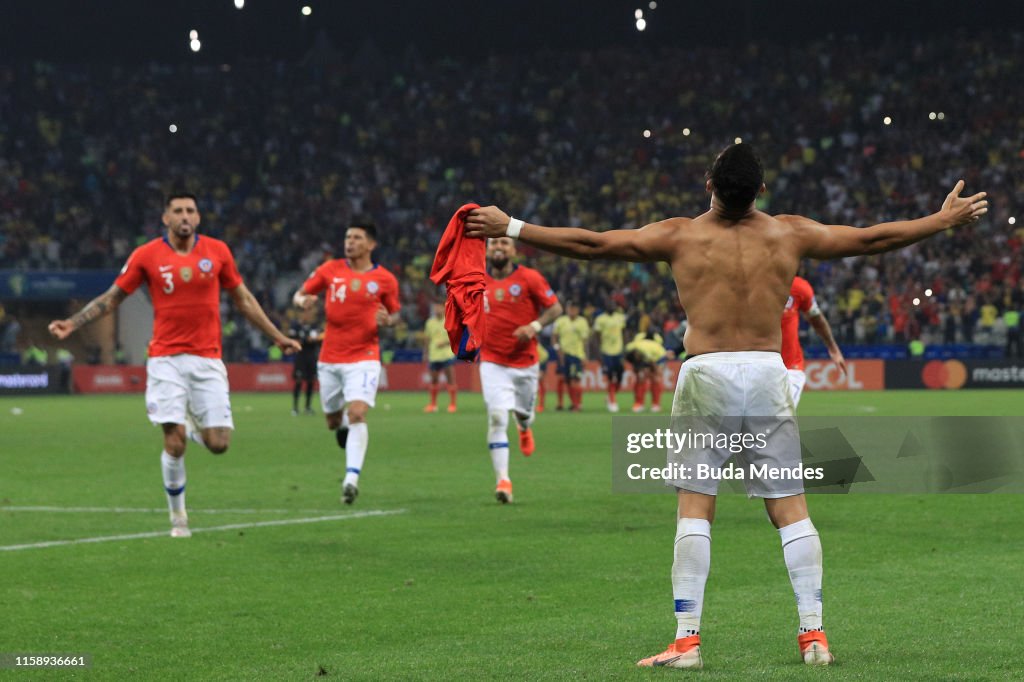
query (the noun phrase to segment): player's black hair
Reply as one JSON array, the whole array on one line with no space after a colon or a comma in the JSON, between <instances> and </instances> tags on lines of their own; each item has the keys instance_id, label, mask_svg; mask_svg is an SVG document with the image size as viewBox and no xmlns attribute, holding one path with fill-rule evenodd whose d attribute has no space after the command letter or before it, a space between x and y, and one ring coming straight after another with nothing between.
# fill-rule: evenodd
<instances>
[{"instance_id":1,"label":"player's black hair","mask_svg":"<svg viewBox=\"0 0 1024 682\"><path fill-rule=\"evenodd\" d=\"M364 220L360 220L356 221L353 221L348 228L355 228L363 230L370 239L376 242L377 240L377 232L375 224L373 222Z\"/></svg>"},{"instance_id":2,"label":"player's black hair","mask_svg":"<svg viewBox=\"0 0 1024 682\"><path fill-rule=\"evenodd\" d=\"M198 205L197 197L192 193L181 191L175 191L167 195L165 202L165 207L169 207L172 201L176 199L190 199Z\"/></svg>"},{"instance_id":3,"label":"player's black hair","mask_svg":"<svg viewBox=\"0 0 1024 682\"><path fill-rule=\"evenodd\" d=\"M764 181L764 169L761 161L751 145L743 142L728 147L720 153L707 174L707 178L711 180L715 194L727 209L738 210L746 209L756 197Z\"/></svg>"}]
</instances>

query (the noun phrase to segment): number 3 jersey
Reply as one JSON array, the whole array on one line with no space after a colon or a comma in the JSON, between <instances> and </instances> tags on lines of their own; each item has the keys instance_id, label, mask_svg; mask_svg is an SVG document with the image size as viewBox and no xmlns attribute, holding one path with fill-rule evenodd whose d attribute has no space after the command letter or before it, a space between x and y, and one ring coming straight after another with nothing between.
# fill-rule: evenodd
<instances>
[{"instance_id":1,"label":"number 3 jersey","mask_svg":"<svg viewBox=\"0 0 1024 682\"><path fill-rule=\"evenodd\" d=\"M166 237L153 240L137 248L131 255L115 281L116 285L130 295L143 283L147 283L154 310L154 326L148 352L149 357L169 356L186 353L209 358L221 358L220 290L234 289L243 283L230 249L224 242L205 235L197 235L193 248L188 254L176 253Z\"/></svg>"},{"instance_id":2,"label":"number 3 jersey","mask_svg":"<svg viewBox=\"0 0 1024 682\"><path fill-rule=\"evenodd\" d=\"M369 271L359 272L352 270L346 259L335 259L323 264L313 272L303 285L305 294L314 295L325 292L326 327L319 360L325 363L350 363L380 359L378 329L376 314L382 304L389 314L400 310L398 283L394 275L380 265L374 265Z\"/></svg>"}]
</instances>

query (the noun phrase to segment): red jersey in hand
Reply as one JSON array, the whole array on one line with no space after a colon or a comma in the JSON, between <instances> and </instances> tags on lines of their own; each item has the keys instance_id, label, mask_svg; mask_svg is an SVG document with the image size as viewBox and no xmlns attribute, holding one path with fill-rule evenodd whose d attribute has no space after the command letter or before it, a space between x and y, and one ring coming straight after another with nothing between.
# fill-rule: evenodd
<instances>
[{"instance_id":1,"label":"red jersey in hand","mask_svg":"<svg viewBox=\"0 0 1024 682\"><path fill-rule=\"evenodd\" d=\"M483 298L486 274L486 240L465 237L465 220L469 212L480 207L472 202L459 208L448 223L437 248L430 275L432 283L446 286L445 323L452 352L461 360L474 361L479 353L484 333Z\"/></svg>"}]
</instances>

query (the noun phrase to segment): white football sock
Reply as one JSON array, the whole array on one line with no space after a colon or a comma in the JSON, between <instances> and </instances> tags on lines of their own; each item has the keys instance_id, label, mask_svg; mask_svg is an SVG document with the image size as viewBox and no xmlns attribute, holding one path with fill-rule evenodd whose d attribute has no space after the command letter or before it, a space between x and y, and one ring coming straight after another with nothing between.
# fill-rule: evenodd
<instances>
[{"instance_id":1,"label":"white football sock","mask_svg":"<svg viewBox=\"0 0 1024 682\"><path fill-rule=\"evenodd\" d=\"M674 561L672 569L672 579L675 614L677 621L676 640L699 634L705 586L710 568L711 541L710 534L710 523L707 519L679 518L674 548Z\"/></svg>"},{"instance_id":2,"label":"white football sock","mask_svg":"<svg viewBox=\"0 0 1024 682\"><path fill-rule=\"evenodd\" d=\"M164 486L172 519L175 514L185 514L185 493L186 477L184 456L175 458L164 450L161 454L161 464Z\"/></svg>"},{"instance_id":3,"label":"white football sock","mask_svg":"<svg viewBox=\"0 0 1024 682\"><path fill-rule=\"evenodd\" d=\"M497 481L509 479L509 444L507 431L508 427L508 412L504 410L489 410L488 415L489 424L488 433L488 445Z\"/></svg>"},{"instance_id":4,"label":"white football sock","mask_svg":"<svg viewBox=\"0 0 1024 682\"><path fill-rule=\"evenodd\" d=\"M358 482L368 445L368 426L366 422L350 424L346 447L346 473L343 484L358 484Z\"/></svg>"},{"instance_id":5,"label":"white football sock","mask_svg":"<svg viewBox=\"0 0 1024 682\"><path fill-rule=\"evenodd\" d=\"M800 624L800 632L804 632L822 629L822 578L823 574L822 551L819 536L810 518L779 528L785 561L796 598Z\"/></svg>"}]
</instances>

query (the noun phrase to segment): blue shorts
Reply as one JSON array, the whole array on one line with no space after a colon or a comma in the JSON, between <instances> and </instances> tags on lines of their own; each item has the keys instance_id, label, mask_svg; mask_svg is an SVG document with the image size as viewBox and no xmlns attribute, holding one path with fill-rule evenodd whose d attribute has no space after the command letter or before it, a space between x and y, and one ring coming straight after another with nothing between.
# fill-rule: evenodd
<instances>
[{"instance_id":1,"label":"blue shorts","mask_svg":"<svg viewBox=\"0 0 1024 682\"><path fill-rule=\"evenodd\" d=\"M582 377L583 369L582 359L578 357L569 355L563 355L564 361L560 364L559 369L560 373L567 379L572 380L577 380Z\"/></svg>"},{"instance_id":2,"label":"blue shorts","mask_svg":"<svg viewBox=\"0 0 1024 682\"><path fill-rule=\"evenodd\" d=\"M623 355L601 355L601 365L604 369L604 373L609 381L622 381L623 375L626 369L623 365Z\"/></svg>"},{"instance_id":3,"label":"blue shorts","mask_svg":"<svg viewBox=\"0 0 1024 682\"><path fill-rule=\"evenodd\" d=\"M432 372L439 372L445 369L454 365L455 360L456 359L452 358L444 361L430 362L429 365L429 370Z\"/></svg>"}]
</instances>

